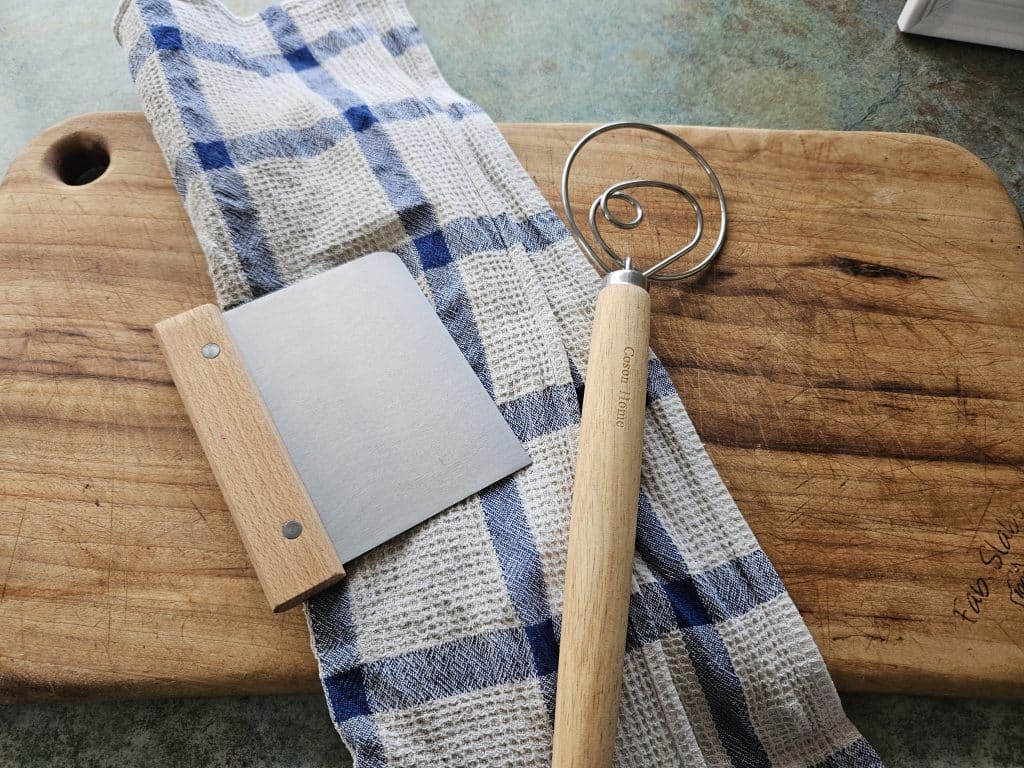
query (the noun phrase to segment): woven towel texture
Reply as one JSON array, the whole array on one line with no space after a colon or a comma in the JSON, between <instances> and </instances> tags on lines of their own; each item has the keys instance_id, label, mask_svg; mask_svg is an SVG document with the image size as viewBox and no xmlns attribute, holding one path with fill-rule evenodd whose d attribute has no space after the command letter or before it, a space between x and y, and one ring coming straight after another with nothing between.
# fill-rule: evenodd
<instances>
[{"instance_id":1,"label":"woven towel texture","mask_svg":"<svg viewBox=\"0 0 1024 768\"><path fill-rule=\"evenodd\" d=\"M359 766L544 766L549 760L568 519L582 384L597 277L484 112L447 86L401 1L296 0L241 20L213 1L127 0L114 21L141 101L208 259L220 303L228 308L371 251L390 250L399 254L531 456L534 464L352 563L347 580L308 603L307 613L332 718ZM616 766L741 765L745 766L880 765L878 757L847 719L819 654L791 601L706 455L664 368L652 357L641 498L622 707L616 744Z\"/></svg>"}]
</instances>

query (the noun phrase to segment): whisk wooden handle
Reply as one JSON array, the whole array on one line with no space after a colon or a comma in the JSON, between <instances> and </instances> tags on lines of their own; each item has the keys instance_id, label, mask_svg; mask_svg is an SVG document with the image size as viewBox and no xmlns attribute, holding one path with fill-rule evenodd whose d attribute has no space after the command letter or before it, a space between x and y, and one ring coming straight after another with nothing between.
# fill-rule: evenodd
<instances>
[{"instance_id":1,"label":"whisk wooden handle","mask_svg":"<svg viewBox=\"0 0 1024 768\"><path fill-rule=\"evenodd\" d=\"M645 289L631 284L610 284L600 290L593 327L579 441L579 451L573 493L557 687L552 768L607 768L612 765L620 695L636 527L646 390L651 298Z\"/></svg>"}]
</instances>

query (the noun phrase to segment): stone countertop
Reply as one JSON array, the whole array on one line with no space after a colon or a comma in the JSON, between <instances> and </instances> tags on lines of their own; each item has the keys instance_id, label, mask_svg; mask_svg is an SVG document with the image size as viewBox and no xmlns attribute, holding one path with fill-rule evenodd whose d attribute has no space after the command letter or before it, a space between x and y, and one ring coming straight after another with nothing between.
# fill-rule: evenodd
<instances>
[{"instance_id":1,"label":"stone countertop","mask_svg":"<svg viewBox=\"0 0 1024 768\"><path fill-rule=\"evenodd\" d=\"M741 0L733 2L654 0L570 2L566 0L407 0L450 83L501 121L605 121L619 119L701 125L917 132L938 136L963 145L991 165L1021 209L1024 199L1024 53L903 35L895 27L902 0ZM0 706L0 767L85 765L324 766L350 764L319 696ZM38 1L0 6L0 174L23 144L51 124L80 112L138 109L124 59L109 30L115 0ZM1024 704L872 695L845 695L846 710L891 766L1024 766ZM226 4L239 14L259 11L265 0L235 0Z\"/></svg>"},{"instance_id":2,"label":"stone countertop","mask_svg":"<svg viewBox=\"0 0 1024 768\"><path fill-rule=\"evenodd\" d=\"M269 768L351 766L349 756L334 730L320 695L18 705L0 708L0 766L26 768L62 766L178 768L184 766ZM844 695L848 715L876 747L889 768L1006 768L1024 765L1024 704L1017 702L993 702L877 695Z\"/></svg>"}]
</instances>

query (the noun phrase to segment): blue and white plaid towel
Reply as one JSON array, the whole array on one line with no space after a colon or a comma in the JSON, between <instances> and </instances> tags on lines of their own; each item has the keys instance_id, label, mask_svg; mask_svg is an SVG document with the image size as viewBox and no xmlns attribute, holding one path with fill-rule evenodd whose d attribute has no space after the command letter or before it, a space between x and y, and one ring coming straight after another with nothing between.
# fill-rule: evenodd
<instances>
[{"instance_id":1,"label":"blue and white plaid towel","mask_svg":"<svg viewBox=\"0 0 1024 768\"><path fill-rule=\"evenodd\" d=\"M142 103L208 259L221 305L231 307L370 251L389 250L399 253L533 459L533 465L353 563L346 581L308 603L309 626L333 720L359 766L546 766L549 760L568 517L579 414L578 402L597 278L487 116L447 86L401 0L293 0L250 18L236 18L214 0L128 0L114 22ZM655 359L651 371L637 549L616 765L879 766L878 756L846 718L821 657L773 568L742 518L704 451L664 368Z\"/></svg>"}]
</instances>

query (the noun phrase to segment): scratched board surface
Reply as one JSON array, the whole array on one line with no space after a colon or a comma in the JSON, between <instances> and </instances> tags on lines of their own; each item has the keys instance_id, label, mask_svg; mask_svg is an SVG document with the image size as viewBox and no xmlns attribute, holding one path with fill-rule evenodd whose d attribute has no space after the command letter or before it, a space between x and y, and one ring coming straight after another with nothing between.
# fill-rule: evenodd
<instances>
[{"instance_id":1,"label":"scratched board surface","mask_svg":"<svg viewBox=\"0 0 1024 768\"><path fill-rule=\"evenodd\" d=\"M730 237L719 264L699 281L655 286L653 340L729 489L782 575L842 689L1019 696L1024 690L1024 351L1024 260L1020 216L984 164L954 145L921 136L680 128L717 169L731 205ZM315 691L316 673L301 613L270 614L152 336L153 323L213 298L202 255L141 114L86 115L47 131L18 156L0 191L0 699ZM648 136L610 137L579 160L574 196L581 208L609 182L642 176L671 177L702 191L693 172L682 172L672 148ZM549 199L554 200L562 159L585 127L569 125L504 126L511 145ZM655 194L648 207L653 221L630 234L631 252L648 259L687 238L685 217ZM105 150L111 167L93 183L70 187L60 179L78 176Z\"/></svg>"}]
</instances>

